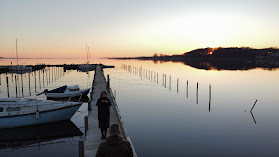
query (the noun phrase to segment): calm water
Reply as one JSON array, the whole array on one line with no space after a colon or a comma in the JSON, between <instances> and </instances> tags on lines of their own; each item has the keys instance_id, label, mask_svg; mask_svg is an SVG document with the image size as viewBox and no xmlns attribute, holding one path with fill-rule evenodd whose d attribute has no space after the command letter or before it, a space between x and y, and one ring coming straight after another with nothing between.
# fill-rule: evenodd
<instances>
[{"instance_id":1,"label":"calm water","mask_svg":"<svg viewBox=\"0 0 279 157\"><path fill-rule=\"evenodd\" d=\"M119 60L96 60L95 63L101 63L109 65L115 65L117 68L104 70L105 74L109 74L111 79L111 87L114 92L125 125L132 140L138 156L150 157L159 156L167 157L172 156L180 157L189 156L272 156L279 156L279 121L279 100L278 93L279 81L278 83L279 70L273 70L271 71L259 69L227 71L208 70L196 69L181 63L174 63L170 62L162 63L155 63L151 61ZM83 88L90 87L92 83L94 72L85 73L74 71L68 71L62 77L55 81L51 81L47 88L50 89L67 84L78 84ZM20 154L24 152L25 156L31 156L36 153L45 153L50 155L55 152L63 154L67 154L68 150L75 151L71 156L78 156L78 145L76 143L70 146L66 144L55 147L49 147L33 150L26 149L14 151L0 150L0 155L5 152L5 155L13 154ZM81 111L74 116L73 120L79 129L84 131L83 124L83 116L87 114L85 111L86 107L83 105ZM40 60L45 64L69 63L82 63L84 60ZM1 97L7 97L7 89L5 81L6 75L1 74L1 83L0 92ZM28 73L25 79L24 96L28 96L29 92L28 81ZM35 93L34 84L34 74L31 95ZM10 92L15 93L15 85L11 85ZM257 99L257 102L253 110L253 115L249 112ZM144 75L140 77L139 68L142 67ZM47 87L40 89L37 81L37 93L43 90ZM33 60L25 60L31 64L38 64ZM130 71L126 70L123 65L131 66ZM209 87L211 84L211 102L209 95ZM163 74L167 77L163 85ZM38 98L44 99L44 95ZM187 80L188 82L188 93L187 90ZM157 72L158 74L158 84L157 81ZM11 77L11 73L7 76Z\"/></svg>"}]
</instances>

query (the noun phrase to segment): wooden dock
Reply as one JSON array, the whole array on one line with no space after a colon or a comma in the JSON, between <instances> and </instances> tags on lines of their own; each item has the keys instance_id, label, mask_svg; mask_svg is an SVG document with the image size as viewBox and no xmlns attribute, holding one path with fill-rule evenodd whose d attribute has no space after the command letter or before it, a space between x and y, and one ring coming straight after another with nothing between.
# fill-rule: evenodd
<instances>
[{"instance_id":1,"label":"wooden dock","mask_svg":"<svg viewBox=\"0 0 279 157\"><path fill-rule=\"evenodd\" d=\"M108 87L107 89L107 86L109 81L110 80L106 81L103 71L102 65L97 65L96 68L93 82L92 87L91 99L92 99L90 104L92 109L89 113L88 116L88 129L86 133L86 137L84 143L84 153L85 157L95 157L96 155L97 150L100 144L101 143L105 141L106 140L101 139L101 132L98 126L98 109L96 105L96 103L101 94L102 91L106 91L108 95L107 95L113 105L110 108L110 124L118 123L121 128L121 137L125 138L131 143L134 153L134 157L136 157L137 156L132 143L129 137L128 136L127 132L121 119L120 113L114 97L110 88Z\"/></svg>"}]
</instances>

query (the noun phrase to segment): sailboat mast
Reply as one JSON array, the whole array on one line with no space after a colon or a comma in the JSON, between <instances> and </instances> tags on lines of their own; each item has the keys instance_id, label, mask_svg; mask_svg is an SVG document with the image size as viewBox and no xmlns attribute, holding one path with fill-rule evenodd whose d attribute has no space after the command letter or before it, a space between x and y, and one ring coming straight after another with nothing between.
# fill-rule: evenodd
<instances>
[{"instance_id":1,"label":"sailboat mast","mask_svg":"<svg viewBox=\"0 0 279 157\"><path fill-rule=\"evenodd\" d=\"M17 64L18 66L18 57L17 44L17 38L16 41L16 52Z\"/></svg>"},{"instance_id":2,"label":"sailboat mast","mask_svg":"<svg viewBox=\"0 0 279 157\"><path fill-rule=\"evenodd\" d=\"M88 56L87 47L87 43L86 45L86 49L87 61L87 65L88 63Z\"/></svg>"},{"instance_id":3,"label":"sailboat mast","mask_svg":"<svg viewBox=\"0 0 279 157\"><path fill-rule=\"evenodd\" d=\"M89 46L88 49L88 64L90 61L90 57Z\"/></svg>"}]
</instances>

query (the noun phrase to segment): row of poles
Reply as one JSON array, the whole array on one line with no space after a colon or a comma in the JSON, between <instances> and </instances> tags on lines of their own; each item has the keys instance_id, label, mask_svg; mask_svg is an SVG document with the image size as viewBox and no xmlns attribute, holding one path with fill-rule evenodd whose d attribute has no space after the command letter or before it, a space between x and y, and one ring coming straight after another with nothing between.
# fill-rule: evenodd
<instances>
[{"instance_id":1,"label":"row of poles","mask_svg":"<svg viewBox=\"0 0 279 157\"><path fill-rule=\"evenodd\" d=\"M11 73L11 76L8 76L8 73L6 73L6 80L7 92L7 96L10 97L10 90L11 84L9 81L9 77L12 83L13 81L14 83L14 85L16 97L24 97L24 83L23 79L24 75L26 79L27 75L28 75L28 80L29 94L31 97L31 77L34 77L34 89L35 93L37 92L37 88L39 88L41 90L42 87L48 86L51 82L56 81L66 74L62 67L51 66L53 67L48 67L41 70L30 72L32 73L16 74ZM3 74L0 74L0 88L2 85L2 79L1 81L2 76L1 75ZM37 84L37 80L38 78L38 82Z\"/></svg>"},{"instance_id":2,"label":"row of poles","mask_svg":"<svg viewBox=\"0 0 279 157\"><path fill-rule=\"evenodd\" d=\"M131 73L137 75L139 75L139 77L146 79L150 80L152 82L156 82L158 85L159 80L159 76L160 76L158 72L154 72L147 69L143 69L141 65L141 67L132 66L124 64L122 64L121 67L125 70L126 70ZM162 73L162 83L163 87L167 88L167 74ZM209 113L211 109L211 84L209 84ZM196 88L196 104L198 104L198 97L199 85L197 81ZM252 112L257 102L257 100L256 100L253 106L250 111L251 114L255 123L256 123L256 121L254 117ZM186 86L186 96L188 99L188 93L189 83L187 79ZM171 75L169 75L169 89L171 92L171 79L172 79ZM177 78L177 93L179 93L179 78ZM245 111L246 113L246 110Z\"/></svg>"},{"instance_id":3,"label":"row of poles","mask_svg":"<svg viewBox=\"0 0 279 157\"><path fill-rule=\"evenodd\" d=\"M152 82L159 84L159 76L162 76L162 86L166 88L167 88L167 78L168 78L167 74L164 73L159 75L159 73L157 72L151 71L147 69L143 69L141 65L141 67L132 66L124 64L122 64L121 67L125 70L133 74L137 75L142 79L146 79L151 81ZM211 83L209 86L209 113L211 109ZM186 96L188 99L189 93L189 83L187 79L186 86ZM196 104L198 104L198 93L199 85L197 81L196 88ZM172 79L171 75L169 75L169 89L171 92L171 85ZM179 92L179 78L177 78L177 86L176 90L178 94Z\"/></svg>"}]
</instances>

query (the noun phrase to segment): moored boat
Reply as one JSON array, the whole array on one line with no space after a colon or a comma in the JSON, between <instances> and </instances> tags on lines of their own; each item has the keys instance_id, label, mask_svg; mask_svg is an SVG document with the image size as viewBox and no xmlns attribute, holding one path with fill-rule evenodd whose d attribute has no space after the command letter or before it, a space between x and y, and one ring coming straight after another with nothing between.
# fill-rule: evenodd
<instances>
[{"instance_id":1,"label":"moored boat","mask_svg":"<svg viewBox=\"0 0 279 157\"><path fill-rule=\"evenodd\" d=\"M65 86L60 87L49 91L45 91L45 96L46 94L47 99L56 99L67 98L82 97L87 96L87 95L89 92L90 88L80 89L78 85L70 86L65 85Z\"/></svg>"},{"instance_id":2,"label":"moored boat","mask_svg":"<svg viewBox=\"0 0 279 157\"><path fill-rule=\"evenodd\" d=\"M9 98L0 98L0 128L14 128L18 127L34 125L47 123L65 120L67 120L71 118L82 104L81 102L69 102L55 101L43 100L31 99Z\"/></svg>"}]
</instances>

